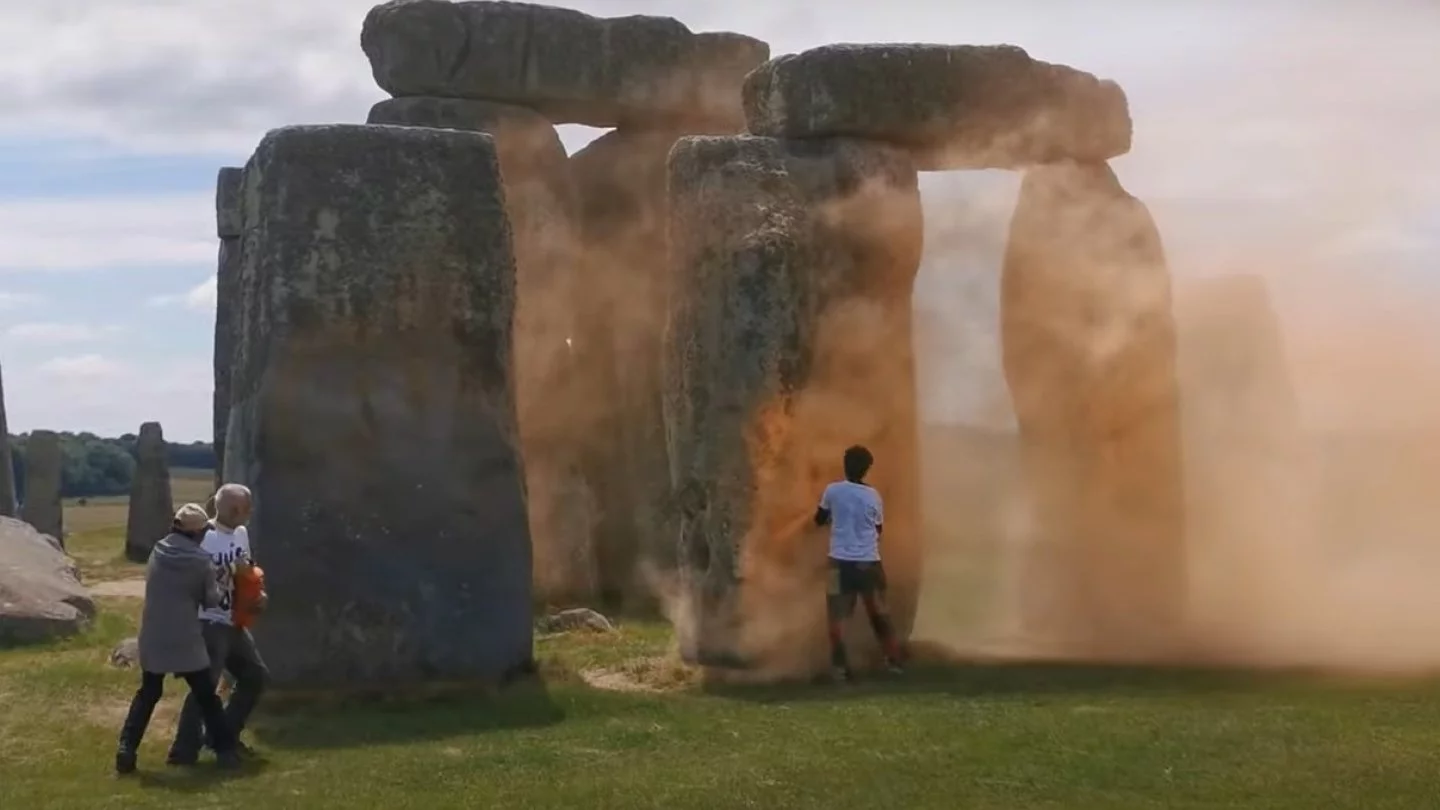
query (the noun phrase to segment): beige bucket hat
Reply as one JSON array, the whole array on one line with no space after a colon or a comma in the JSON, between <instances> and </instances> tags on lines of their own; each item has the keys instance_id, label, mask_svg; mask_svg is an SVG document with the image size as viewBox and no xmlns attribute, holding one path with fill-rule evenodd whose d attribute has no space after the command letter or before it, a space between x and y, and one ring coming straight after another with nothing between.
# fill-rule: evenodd
<instances>
[{"instance_id":1,"label":"beige bucket hat","mask_svg":"<svg viewBox=\"0 0 1440 810\"><path fill-rule=\"evenodd\" d=\"M210 519L203 507L194 503L187 503L179 508L174 517L173 525L178 530L191 533L205 529Z\"/></svg>"}]
</instances>

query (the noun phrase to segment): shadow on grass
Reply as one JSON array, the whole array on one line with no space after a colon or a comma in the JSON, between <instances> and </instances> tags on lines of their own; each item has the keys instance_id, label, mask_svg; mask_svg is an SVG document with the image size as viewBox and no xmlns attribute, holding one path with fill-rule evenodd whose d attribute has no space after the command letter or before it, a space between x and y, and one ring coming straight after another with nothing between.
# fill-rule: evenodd
<instances>
[{"instance_id":1,"label":"shadow on grass","mask_svg":"<svg viewBox=\"0 0 1440 810\"><path fill-rule=\"evenodd\" d=\"M210 763L184 768L167 767L163 770L147 770L137 771L133 778L144 788L169 790L180 793L207 793L227 783L257 777L267 769L267 764L263 759L246 762L242 767L232 770L223 770Z\"/></svg>"},{"instance_id":2,"label":"shadow on grass","mask_svg":"<svg viewBox=\"0 0 1440 810\"><path fill-rule=\"evenodd\" d=\"M1376 687L1377 680L1346 679L1312 670L1294 669L1251 670L1199 665L1129 665L1121 664L964 660L953 655L931 655L921 658L903 674L892 675L882 671L860 672L855 680L846 684L824 681L751 684L717 682L702 687L710 695L762 703L805 701L835 701L886 694L944 694L959 697L1004 696L1133 696L1137 695L1255 693L1282 689Z\"/></svg>"},{"instance_id":3,"label":"shadow on grass","mask_svg":"<svg viewBox=\"0 0 1440 810\"><path fill-rule=\"evenodd\" d=\"M554 702L543 681L529 678L497 690L454 689L421 695L358 696L335 699L283 694L268 698L251 726L258 740L277 749L306 750L349 748L435 740L486 732L552 726L565 720L564 711Z\"/></svg>"}]
</instances>

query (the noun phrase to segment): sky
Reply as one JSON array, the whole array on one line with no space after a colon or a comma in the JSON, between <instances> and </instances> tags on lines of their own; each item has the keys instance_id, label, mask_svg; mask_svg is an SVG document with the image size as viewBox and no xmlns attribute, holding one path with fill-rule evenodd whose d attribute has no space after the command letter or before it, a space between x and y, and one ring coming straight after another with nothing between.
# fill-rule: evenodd
<instances>
[{"instance_id":1,"label":"sky","mask_svg":"<svg viewBox=\"0 0 1440 810\"><path fill-rule=\"evenodd\" d=\"M1440 337L1431 315L1440 303L1440 100L1440 5L1402 0L1341 3L1290 0L1141 2L892 0L884 4L774 0L572 0L562 4L603 16L643 13L673 15L697 30L734 30L767 40L776 56L832 42L1014 43L1046 61L1062 62L1116 80L1127 90L1135 123L1135 149L1112 163L1127 188L1150 206L1161 228L1178 285L1220 273L1252 272L1264 275L1293 337L1292 361L1323 368L1306 400L1318 420L1391 419L1356 399L1354 377L1324 371L1346 336L1385 336L1408 348ZM11 432L45 428L117 435L158 419L173 442L209 438L215 260L213 182L219 166L241 165L267 129L293 123L361 122L381 93L357 42L369 0L0 0L0 224L0 355ZM998 251L1019 178L1010 172L925 176L927 226L942 244L955 228L975 234L964 249L927 253L919 300L925 331L927 412L942 419L1005 421L994 337ZM599 132L565 126L566 145L576 149ZM1397 386L1408 372L1376 377L1373 384ZM1395 420L1417 415L1397 405Z\"/></svg>"}]
</instances>

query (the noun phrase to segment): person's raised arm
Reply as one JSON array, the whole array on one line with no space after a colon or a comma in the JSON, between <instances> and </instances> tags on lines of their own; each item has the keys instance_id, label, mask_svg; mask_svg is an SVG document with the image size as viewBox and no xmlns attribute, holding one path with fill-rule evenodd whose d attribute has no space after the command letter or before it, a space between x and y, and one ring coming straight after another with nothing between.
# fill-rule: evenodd
<instances>
[{"instance_id":1,"label":"person's raised arm","mask_svg":"<svg viewBox=\"0 0 1440 810\"><path fill-rule=\"evenodd\" d=\"M828 486L822 494L821 499L814 516L814 524L818 527L822 527L828 525L831 520L830 495L830 489Z\"/></svg>"}]
</instances>

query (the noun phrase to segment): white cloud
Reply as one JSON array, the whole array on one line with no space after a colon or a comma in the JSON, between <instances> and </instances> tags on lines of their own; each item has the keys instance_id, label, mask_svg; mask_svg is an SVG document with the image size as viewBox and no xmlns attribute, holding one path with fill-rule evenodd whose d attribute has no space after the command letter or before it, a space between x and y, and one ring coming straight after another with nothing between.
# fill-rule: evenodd
<instances>
[{"instance_id":1,"label":"white cloud","mask_svg":"<svg viewBox=\"0 0 1440 810\"><path fill-rule=\"evenodd\" d=\"M6 311L38 305L44 301L43 296L31 293L0 292L0 311Z\"/></svg>"},{"instance_id":2,"label":"white cloud","mask_svg":"<svg viewBox=\"0 0 1440 810\"><path fill-rule=\"evenodd\" d=\"M125 364L94 353L73 356L56 357L39 365L37 370L43 375L65 381L86 383L113 379L122 376L127 370Z\"/></svg>"},{"instance_id":3,"label":"white cloud","mask_svg":"<svg viewBox=\"0 0 1440 810\"><path fill-rule=\"evenodd\" d=\"M211 397L213 374L207 359L196 357L163 358L144 361L123 361L96 353L54 358L35 366L7 363L4 370L8 424L12 431L21 432L40 428L89 431L112 436L135 431L144 421L161 421L169 441L209 440L211 433Z\"/></svg>"},{"instance_id":4,"label":"white cloud","mask_svg":"<svg viewBox=\"0 0 1440 810\"><path fill-rule=\"evenodd\" d=\"M182 293L177 294L154 296L147 301L148 305L154 307L173 307L177 306L197 312L213 312L216 306L217 280L215 276L211 276L198 285Z\"/></svg>"},{"instance_id":5,"label":"white cloud","mask_svg":"<svg viewBox=\"0 0 1440 810\"><path fill-rule=\"evenodd\" d=\"M1151 203L1175 267L1193 274L1235 269L1293 278L1294 286L1275 286L1277 298L1303 285L1311 262L1327 260L1359 275L1385 265L1387 257L1434 255L1410 237L1388 238L1423 210L1440 211L1440 88L1428 78L1440 74L1440 18L1434 4L1394 0L1377 6L1273 0L1245 3L1111 3L1101 15L1091 6L1027 0L955 10L939 0L897 0L884 4L808 4L792 0L569 0L563 4L600 14L672 14L699 30L730 29L762 37L778 55L833 41L1014 42L1043 59L1064 62L1119 80L1130 95L1136 127L1135 151L1114 164L1129 189ZM231 163L242 160L267 128L290 123L362 120L369 105L382 97L357 42L361 20L376 0L128 0L50 0L0 5L0 136L52 142L57 136L99 139L112 147L170 153L223 152ZM0 270L214 265L213 200L204 194L0 202ZM12 373L7 363L12 424L131 430L144 418L159 418L173 436L208 435L208 370L199 362L179 390L157 395L151 363L128 357L136 375L105 357L81 355ZM938 288L929 308L955 315L961 297L992 301L989 285ZM151 301L203 311L213 305L213 278L193 289ZM595 131L566 127L566 145L578 147ZM993 261L965 257L976 271L993 272ZM961 330L954 345L979 345L980 337ZM965 188L953 178L933 178L928 186ZM0 304L11 311L28 304L18 293ZM956 210L939 203L926 214L941 219Z\"/></svg>"},{"instance_id":6,"label":"white cloud","mask_svg":"<svg viewBox=\"0 0 1440 810\"><path fill-rule=\"evenodd\" d=\"M140 196L116 195L80 198L0 200L0 271L173 266L214 263L217 249L213 194L169 194Z\"/></svg>"},{"instance_id":7,"label":"white cloud","mask_svg":"<svg viewBox=\"0 0 1440 810\"><path fill-rule=\"evenodd\" d=\"M6 330L6 337L13 341L34 344L78 343L94 341L113 336L118 333L119 328L112 325L98 325L78 323L46 322L17 323Z\"/></svg>"}]
</instances>

